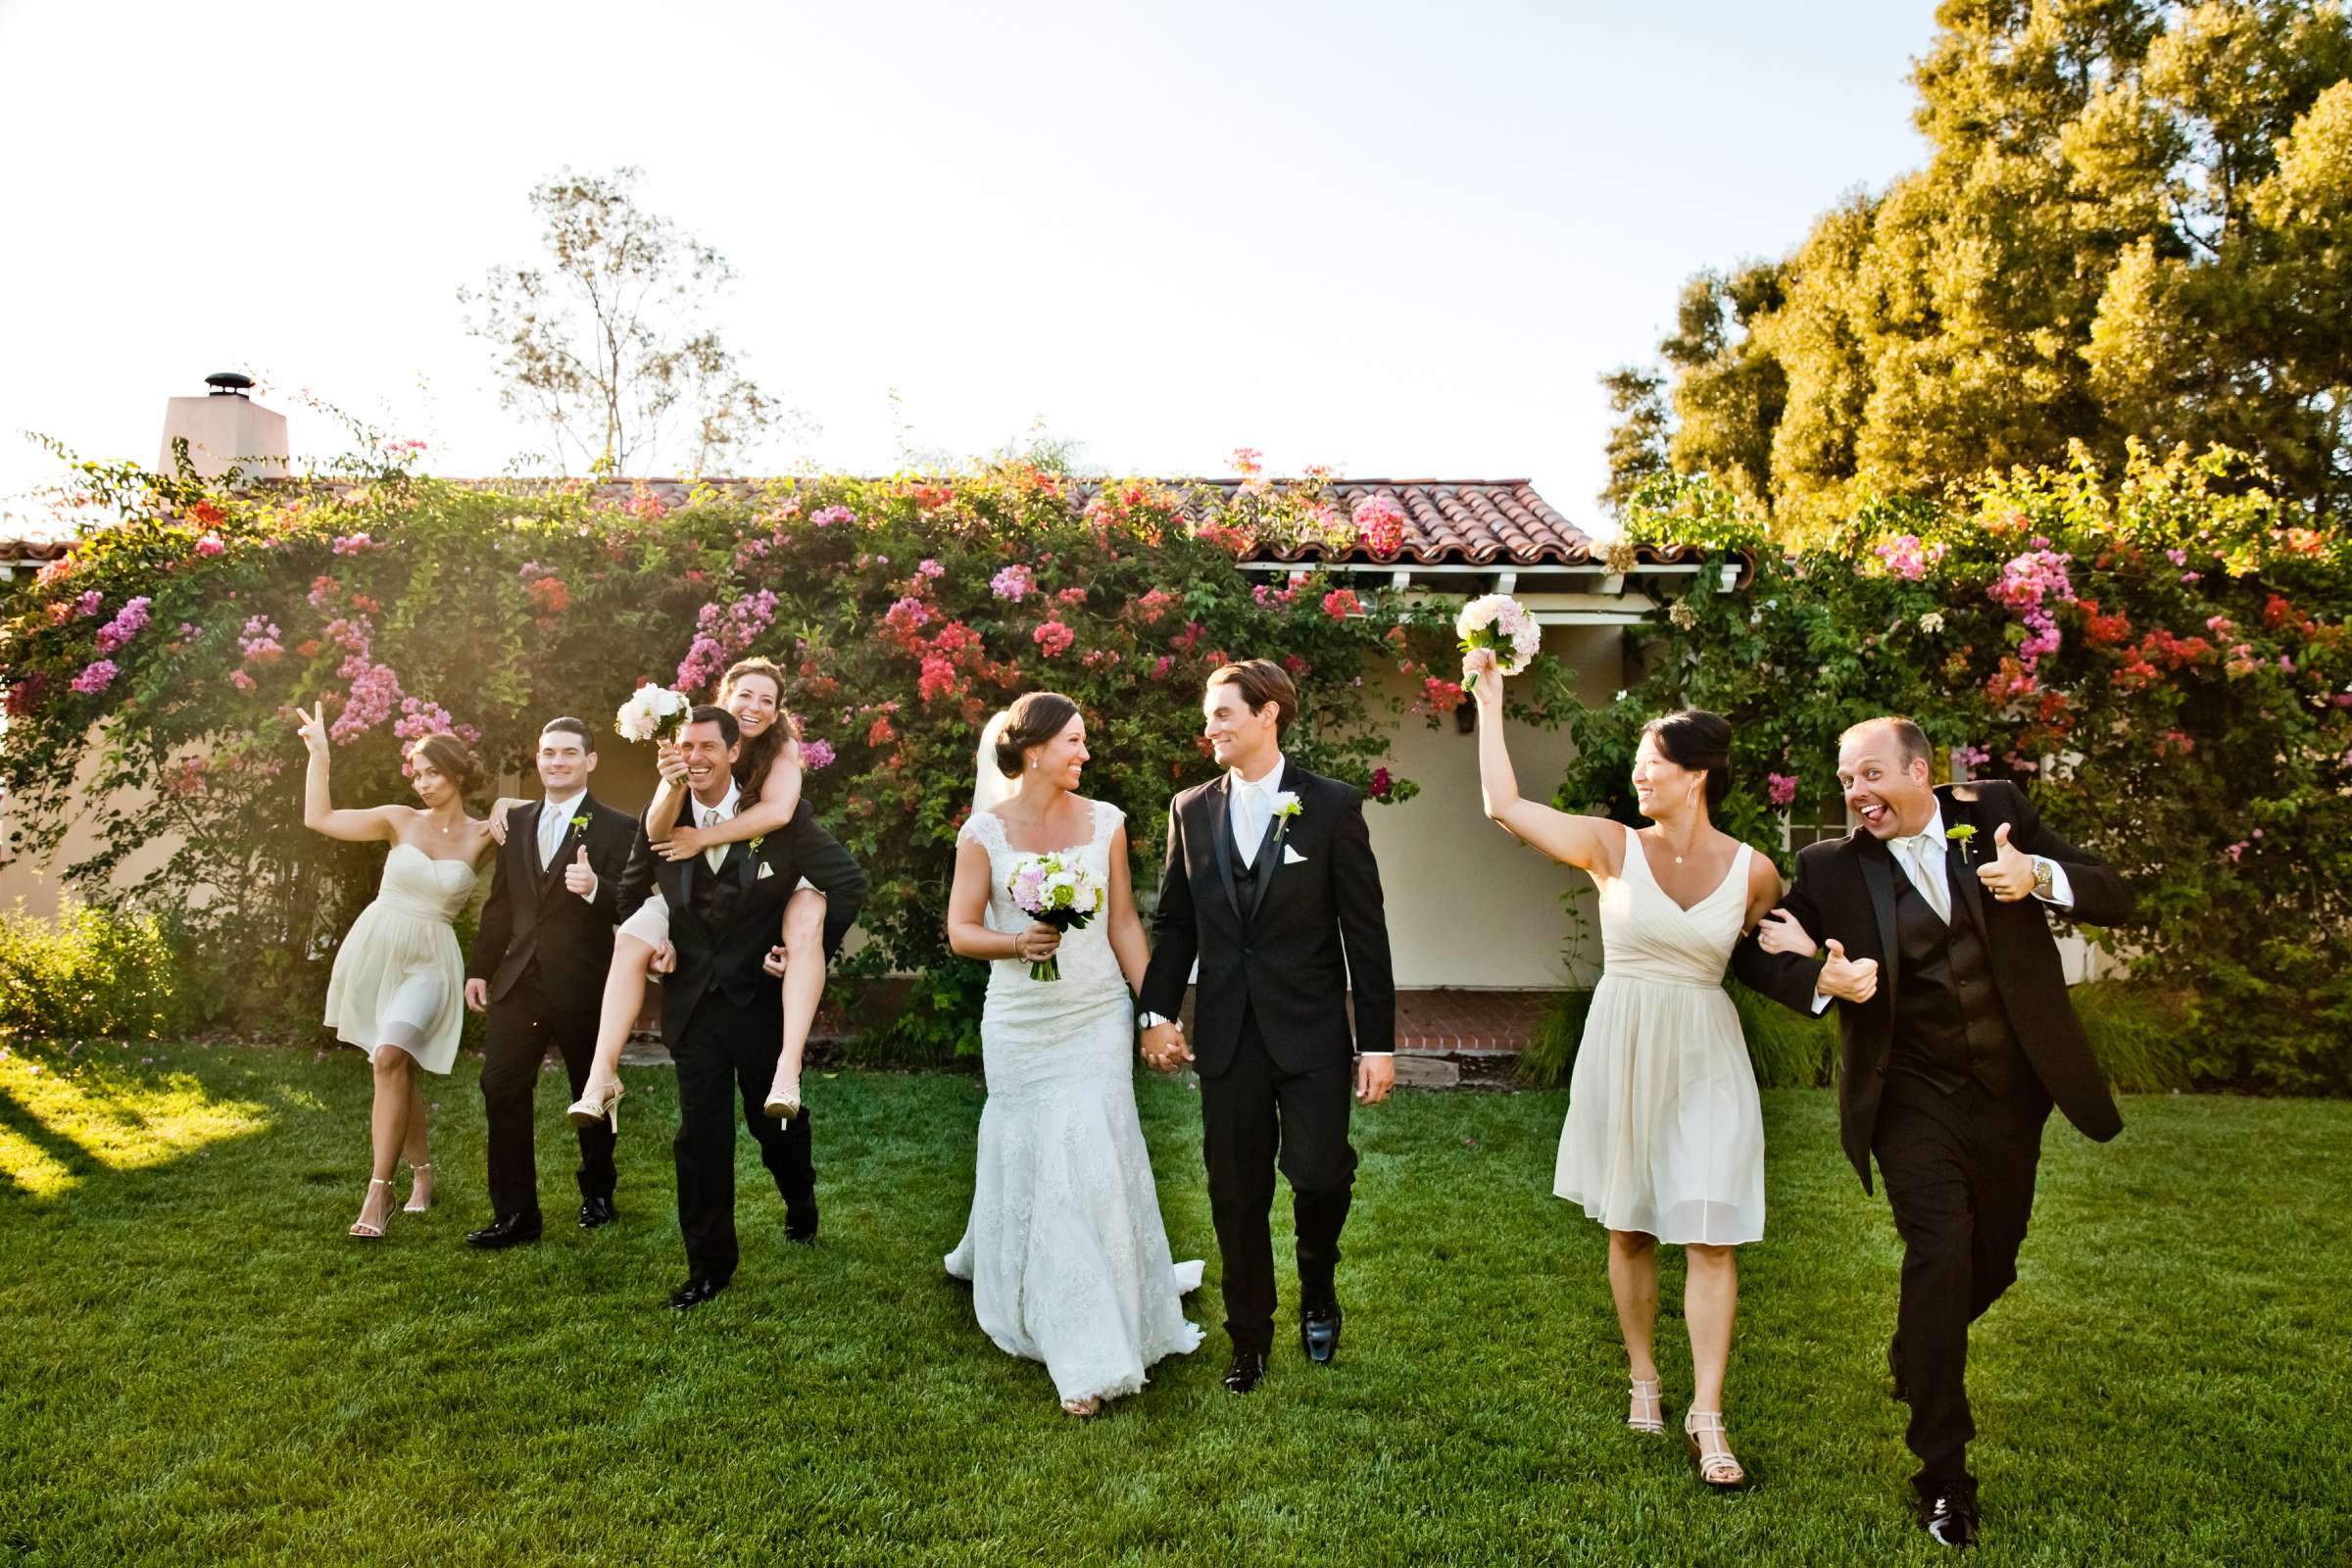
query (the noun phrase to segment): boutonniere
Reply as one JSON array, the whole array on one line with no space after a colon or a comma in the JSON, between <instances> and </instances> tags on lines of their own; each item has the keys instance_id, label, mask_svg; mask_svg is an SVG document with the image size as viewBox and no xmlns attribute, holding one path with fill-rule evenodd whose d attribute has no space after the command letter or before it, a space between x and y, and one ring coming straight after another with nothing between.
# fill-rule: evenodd
<instances>
[{"instance_id":1,"label":"boutonniere","mask_svg":"<svg viewBox=\"0 0 2352 1568\"><path fill-rule=\"evenodd\" d=\"M573 816L569 820L569 825L576 829L584 830L589 827L591 820L590 816L584 812Z\"/></svg>"},{"instance_id":2,"label":"boutonniere","mask_svg":"<svg viewBox=\"0 0 2352 1568\"><path fill-rule=\"evenodd\" d=\"M1277 791L1272 797L1272 814L1277 824L1274 842L1280 843L1290 820L1299 815L1303 808L1298 796L1295 791Z\"/></svg>"},{"instance_id":3,"label":"boutonniere","mask_svg":"<svg viewBox=\"0 0 2352 1568\"><path fill-rule=\"evenodd\" d=\"M759 834L752 837L747 844L747 853L753 856L757 856L764 840L765 834Z\"/></svg>"},{"instance_id":4,"label":"boutonniere","mask_svg":"<svg viewBox=\"0 0 2352 1568\"><path fill-rule=\"evenodd\" d=\"M1972 824L1960 824L1947 829L1945 836L1949 841L1957 842L1961 850L1964 864L1969 864L1973 839L1978 835L1978 828Z\"/></svg>"}]
</instances>

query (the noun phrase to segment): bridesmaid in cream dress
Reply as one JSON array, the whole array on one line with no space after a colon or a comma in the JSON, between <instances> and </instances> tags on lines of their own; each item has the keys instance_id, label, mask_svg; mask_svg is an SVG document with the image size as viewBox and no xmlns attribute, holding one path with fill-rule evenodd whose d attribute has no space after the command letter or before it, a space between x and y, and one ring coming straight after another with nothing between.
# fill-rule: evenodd
<instances>
[{"instance_id":1,"label":"bridesmaid in cream dress","mask_svg":"<svg viewBox=\"0 0 2352 1568\"><path fill-rule=\"evenodd\" d=\"M301 717L300 732L309 750L304 824L329 837L354 842L390 841L378 895L362 912L336 952L323 1019L342 1040L367 1052L373 1067L372 1170L360 1214L348 1231L354 1239L379 1240L389 1217L394 1170L404 1155L412 1169L411 1213L429 1208L432 1190L425 1102L416 1077L418 1070L447 1075L455 1062L463 1020L464 960L452 925L474 892L477 867L494 847L485 822L467 816L463 798L481 782L479 764L462 740L444 731L416 741L409 758L419 808L398 805L337 809L330 805L329 739L321 707Z\"/></svg>"},{"instance_id":2,"label":"bridesmaid in cream dress","mask_svg":"<svg viewBox=\"0 0 2352 1568\"><path fill-rule=\"evenodd\" d=\"M1693 1392L1684 1424L1690 1453L1704 1483L1722 1489L1745 1481L1726 1439L1721 1400L1737 1302L1736 1247L1761 1239L1764 1224L1763 1137L1758 1098L1740 1021L1722 983L1732 949L1781 899L1783 883L1772 860L1711 825L1711 811L1728 795L1730 725L1718 715L1690 710L1654 720L1643 731L1632 775L1644 829L1556 810L1520 798L1503 737L1501 676L1483 649L1464 660L1479 712L1481 776L1487 814L1532 847L1591 875L1598 888L1604 962L1575 1064L1553 1189L1609 1230L1608 1272L1632 1373L1630 1429L1662 1434L1664 1410L1652 1344L1658 1298L1656 1245L1677 1243L1687 1250L1686 1316L1692 1355Z\"/></svg>"}]
</instances>

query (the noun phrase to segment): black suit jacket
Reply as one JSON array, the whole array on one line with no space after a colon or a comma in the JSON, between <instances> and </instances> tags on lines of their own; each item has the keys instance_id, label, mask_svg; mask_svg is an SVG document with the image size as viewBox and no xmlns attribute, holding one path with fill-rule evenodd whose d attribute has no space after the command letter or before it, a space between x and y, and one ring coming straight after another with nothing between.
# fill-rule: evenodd
<instances>
[{"instance_id":1,"label":"black suit jacket","mask_svg":"<svg viewBox=\"0 0 2352 1568\"><path fill-rule=\"evenodd\" d=\"M1286 1072L1307 1071L1352 1054L1346 999L1353 991L1355 1039L1366 1052L1394 1051L1395 994L1382 889L1359 796L1352 787L1287 762L1278 787L1298 793L1302 810L1290 820L1274 819L1254 859L1256 888L1246 905L1236 887L1227 775L1181 793L1171 803L1166 858L1153 921L1154 946L1141 994L1144 1008L1177 1017L1196 957L1200 965L1192 1046L1200 1074L1220 1077L1232 1063L1246 1010L1253 1013L1269 1053Z\"/></svg>"},{"instance_id":2,"label":"black suit jacket","mask_svg":"<svg viewBox=\"0 0 2352 1568\"><path fill-rule=\"evenodd\" d=\"M1936 789L1945 828L1971 823L1979 830L1968 851L1971 872L1952 875L1953 891L1984 932L1989 967L2015 1036L2037 1077L2069 1120L2092 1140L2105 1142L2121 1131L2122 1120L2070 1000L2045 906L2034 898L2004 904L1983 889L1972 870L1995 856L1994 829L2007 822L2013 846L2065 866L2074 899L2068 917L2103 928L2132 922L2135 902L2117 872L2044 826L2027 796L2015 784L1998 780ZM1850 958L1873 958L1881 964L1878 990L1867 1004L1836 1003L1840 1038L1839 1102L1841 1145L1869 1192L1871 1144L1891 1043L1894 1005L1903 979L1894 961L1894 881L1905 874L1886 845L1859 828L1845 839L1811 845L1798 854L1796 881L1782 904L1824 948L1835 937ZM1733 971L1744 984L1810 1016L1820 959L1766 953L1752 933L1734 950Z\"/></svg>"},{"instance_id":3,"label":"black suit jacket","mask_svg":"<svg viewBox=\"0 0 2352 1568\"><path fill-rule=\"evenodd\" d=\"M631 816L587 795L573 808L573 817L588 816L587 828L568 823L556 854L544 870L538 864L537 842L543 802L526 803L509 810L507 839L496 857L494 883L468 958L467 978L488 980L492 1001L504 1000L536 957L547 980L562 988L575 983L590 1006L600 995L612 953L614 927L621 918L622 891L636 826ZM584 901L564 888L564 871L583 845L599 883L592 899Z\"/></svg>"},{"instance_id":4,"label":"black suit jacket","mask_svg":"<svg viewBox=\"0 0 2352 1568\"><path fill-rule=\"evenodd\" d=\"M747 842L730 843L720 867L714 873L700 855L675 862L657 857L640 822L620 895L623 919L659 886L668 906L670 939L676 953L676 967L662 985L662 1023L664 1040L673 1048L683 1040L704 998L715 988L739 1007L780 1012L780 984L761 967L767 952L781 940L781 910L804 876L827 896L824 949L829 958L855 922L867 891L867 877L841 845L812 821L806 800L784 827L763 835L756 850ZM713 876L733 882L732 896L712 922L695 905L697 881Z\"/></svg>"}]
</instances>

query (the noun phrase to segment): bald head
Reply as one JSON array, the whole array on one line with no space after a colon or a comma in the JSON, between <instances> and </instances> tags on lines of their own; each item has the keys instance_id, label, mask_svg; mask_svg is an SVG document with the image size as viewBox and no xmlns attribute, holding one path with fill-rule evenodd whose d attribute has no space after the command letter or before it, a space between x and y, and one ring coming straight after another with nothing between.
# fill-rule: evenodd
<instances>
[{"instance_id":1,"label":"bald head","mask_svg":"<svg viewBox=\"0 0 2352 1568\"><path fill-rule=\"evenodd\" d=\"M1840 754L1850 741L1867 734L1890 742L1895 748L1900 760L1906 762L1932 763L1933 750L1925 731L1914 721L1905 715L1884 715L1862 721L1846 729L1839 737Z\"/></svg>"},{"instance_id":2,"label":"bald head","mask_svg":"<svg viewBox=\"0 0 2352 1568\"><path fill-rule=\"evenodd\" d=\"M1882 840L1923 832L1936 808L1931 781L1931 749L1922 728L1905 716L1889 715L1855 724L1840 735L1838 767L1838 782L1847 805L1869 834Z\"/></svg>"}]
</instances>

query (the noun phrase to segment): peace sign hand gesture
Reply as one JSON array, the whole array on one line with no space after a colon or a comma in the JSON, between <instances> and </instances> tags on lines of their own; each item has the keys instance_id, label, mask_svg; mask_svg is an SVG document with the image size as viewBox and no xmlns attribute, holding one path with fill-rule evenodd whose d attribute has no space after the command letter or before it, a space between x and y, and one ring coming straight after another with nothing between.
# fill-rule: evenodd
<instances>
[{"instance_id":1,"label":"peace sign hand gesture","mask_svg":"<svg viewBox=\"0 0 2352 1568\"><path fill-rule=\"evenodd\" d=\"M313 757L322 757L328 754L329 738L323 715L323 703L321 698L309 712L296 709L300 721L298 727L301 736Z\"/></svg>"}]
</instances>

